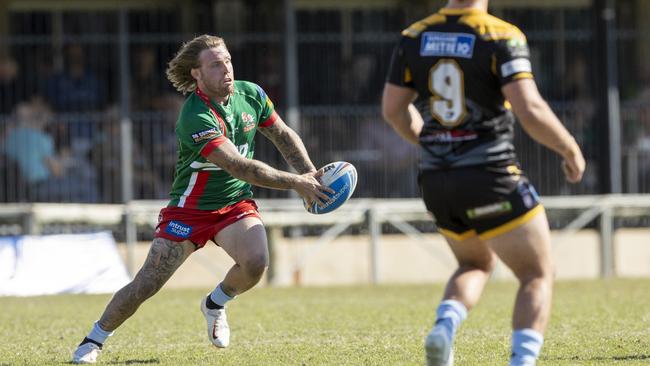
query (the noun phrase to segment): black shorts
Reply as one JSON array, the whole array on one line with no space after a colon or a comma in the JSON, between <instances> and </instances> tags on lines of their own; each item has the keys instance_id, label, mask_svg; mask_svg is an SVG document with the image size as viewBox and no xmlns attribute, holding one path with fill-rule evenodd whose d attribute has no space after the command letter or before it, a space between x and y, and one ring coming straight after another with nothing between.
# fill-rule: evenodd
<instances>
[{"instance_id":1,"label":"black shorts","mask_svg":"<svg viewBox=\"0 0 650 366\"><path fill-rule=\"evenodd\" d=\"M439 230L442 234L456 240L463 240L475 235L485 240L507 232L529 221L543 209L537 193L524 174L516 164L494 165L476 166L443 170L431 170L421 171L418 178L423 198L428 211L433 215Z\"/></svg>"}]
</instances>

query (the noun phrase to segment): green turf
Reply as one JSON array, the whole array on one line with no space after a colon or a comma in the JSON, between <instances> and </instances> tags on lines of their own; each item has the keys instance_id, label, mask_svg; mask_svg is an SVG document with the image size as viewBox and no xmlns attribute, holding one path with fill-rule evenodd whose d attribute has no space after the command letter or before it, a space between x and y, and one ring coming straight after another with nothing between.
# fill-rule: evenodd
<instances>
[{"instance_id":1,"label":"green turf","mask_svg":"<svg viewBox=\"0 0 650 366\"><path fill-rule=\"evenodd\" d=\"M424 363L422 343L433 319L435 306L441 294L442 286L396 286L320 288L258 288L240 297L229 306L229 318L232 332L231 347L222 351L212 347L207 340L204 321L199 309L199 300L206 290L163 291L143 305L137 313L123 325L109 341L100 357L100 364L123 365L420 365ZM556 286L553 314L539 365L650 365L650 280L612 280L606 281L560 282ZM77 295L28 298L0 298L0 365L52 365L68 363L72 351L101 313L110 296ZM481 302L461 328L456 344L456 365L506 365L509 353L509 321L515 288L512 283L491 283L487 289Z\"/></svg>"}]
</instances>

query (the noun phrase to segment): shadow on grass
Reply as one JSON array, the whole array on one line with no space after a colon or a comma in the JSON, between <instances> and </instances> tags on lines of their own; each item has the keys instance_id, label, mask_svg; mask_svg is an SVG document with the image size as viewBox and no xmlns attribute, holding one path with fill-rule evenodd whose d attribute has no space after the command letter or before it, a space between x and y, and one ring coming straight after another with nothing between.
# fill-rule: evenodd
<instances>
[{"instance_id":1,"label":"shadow on grass","mask_svg":"<svg viewBox=\"0 0 650 366\"><path fill-rule=\"evenodd\" d=\"M108 362L108 364L115 365L124 365L143 364L159 364L161 360L157 359L150 359L144 360L132 359L134 360L116 361Z\"/></svg>"},{"instance_id":2,"label":"shadow on grass","mask_svg":"<svg viewBox=\"0 0 650 366\"><path fill-rule=\"evenodd\" d=\"M644 354L642 355L638 355L616 356L607 356L609 357L604 356L584 357L577 356L567 357L547 357L542 359L549 360L553 360L564 361L568 360L593 361L605 361L610 360L621 361L650 360L650 354Z\"/></svg>"},{"instance_id":3,"label":"shadow on grass","mask_svg":"<svg viewBox=\"0 0 650 366\"><path fill-rule=\"evenodd\" d=\"M161 363L159 359L145 359L147 360L131 359L133 360L117 361L113 361L107 362L104 364L115 365L124 365L145 364L157 364ZM69 361L68 362L62 363L60 364L63 365L70 365L74 364L73 362ZM10 364L0 364L0 366L13 366Z\"/></svg>"},{"instance_id":4,"label":"shadow on grass","mask_svg":"<svg viewBox=\"0 0 650 366\"><path fill-rule=\"evenodd\" d=\"M632 355L628 356L616 356L612 357L612 359L617 360L646 360L650 359L650 355Z\"/></svg>"}]
</instances>

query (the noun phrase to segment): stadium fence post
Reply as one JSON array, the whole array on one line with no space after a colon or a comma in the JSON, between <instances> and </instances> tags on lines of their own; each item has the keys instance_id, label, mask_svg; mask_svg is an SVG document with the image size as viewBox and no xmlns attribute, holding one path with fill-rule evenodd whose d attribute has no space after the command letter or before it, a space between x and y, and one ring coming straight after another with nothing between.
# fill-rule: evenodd
<instances>
[{"instance_id":1,"label":"stadium fence post","mask_svg":"<svg viewBox=\"0 0 650 366\"><path fill-rule=\"evenodd\" d=\"M277 281L277 271L278 269L276 264L277 260L277 246L282 233L281 227L273 226L266 226L267 239L269 254L269 266L267 270L267 285L275 285Z\"/></svg>"},{"instance_id":2,"label":"stadium fence post","mask_svg":"<svg viewBox=\"0 0 650 366\"><path fill-rule=\"evenodd\" d=\"M600 274L602 278L611 278L615 273L613 251L613 222L612 207L608 207L603 210L600 219L600 247L601 257Z\"/></svg>"},{"instance_id":3,"label":"stadium fence post","mask_svg":"<svg viewBox=\"0 0 650 366\"><path fill-rule=\"evenodd\" d=\"M126 242L126 261L127 269L132 279L135 274L136 270L135 263L135 248L137 240L137 230L132 211L131 204L129 203L124 206L125 244Z\"/></svg>"},{"instance_id":4,"label":"stadium fence post","mask_svg":"<svg viewBox=\"0 0 650 366\"><path fill-rule=\"evenodd\" d=\"M379 275L380 236L381 232L380 222L378 220L378 213L376 207L370 207L366 213L367 223L369 229L370 239L370 259L369 263L370 273L370 280L373 285L378 284L380 280Z\"/></svg>"}]
</instances>

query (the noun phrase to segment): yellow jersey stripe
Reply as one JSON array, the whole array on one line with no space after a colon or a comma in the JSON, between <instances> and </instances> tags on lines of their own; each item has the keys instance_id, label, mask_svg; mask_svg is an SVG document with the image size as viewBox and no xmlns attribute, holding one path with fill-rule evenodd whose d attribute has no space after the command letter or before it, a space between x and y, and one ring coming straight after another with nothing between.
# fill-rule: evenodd
<instances>
[{"instance_id":1,"label":"yellow jersey stripe","mask_svg":"<svg viewBox=\"0 0 650 366\"><path fill-rule=\"evenodd\" d=\"M484 40L490 41L516 39L525 39L524 34L515 26L498 18L483 12L478 13L469 13L463 16L459 19L459 23L472 27Z\"/></svg>"},{"instance_id":2,"label":"yellow jersey stripe","mask_svg":"<svg viewBox=\"0 0 650 366\"><path fill-rule=\"evenodd\" d=\"M455 15L476 14L487 14L486 12L480 9L474 8L444 8L440 9L439 14L448 15Z\"/></svg>"},{"instance_id":3,"label":"yellow jersey stripe","mask_svg":"<svg viewBox=\"0 0 650 366\"><path fill-rule=\"evenodd\" d=\"M437 13L433 14L426 18L413 24L406 29L402 31L401 35L407 37L414 38L418 37L421 32L425 30L429 26L446 22L446 17L443 15Z\"/></svg>"}]
</instances>

